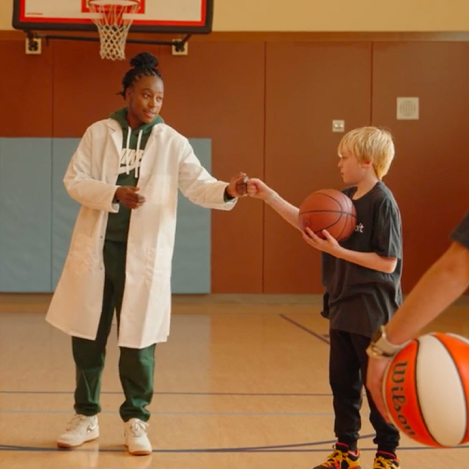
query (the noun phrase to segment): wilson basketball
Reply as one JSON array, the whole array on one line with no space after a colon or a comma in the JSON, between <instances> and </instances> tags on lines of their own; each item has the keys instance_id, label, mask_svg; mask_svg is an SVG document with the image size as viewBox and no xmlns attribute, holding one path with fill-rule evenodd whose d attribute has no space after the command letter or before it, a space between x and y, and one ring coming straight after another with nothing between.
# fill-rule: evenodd
<instances>
[{"instance_id":1,"label":"wilson basketball","mask_svg":"<svg viewBox=\"0 0 469 469\"><path fill-rule=\"evenodd\" d=\"M469 441L468 415L469 411L469 341L465 338L454 334L432 333L413 340L394 357L387 368L383 384L383 395L388 412L396 426L409 437L425 445L440 447L454 447Z\"/></svg>"},{"instance_id":2,"label":"wilson basketball","mask_svg":"<svg viewBox=\"0 0 469 469\"><path fill-rule=\"evenodd\" d=\"M354 232L356 224L356 211L352 200L342 192L332 189L324 189L312 193L302 202L299 208L299 223L302 230L308 227L319 237L324 238L321 230L327 230L337 241L344 241Z\"/></svg>"}]
</instances>

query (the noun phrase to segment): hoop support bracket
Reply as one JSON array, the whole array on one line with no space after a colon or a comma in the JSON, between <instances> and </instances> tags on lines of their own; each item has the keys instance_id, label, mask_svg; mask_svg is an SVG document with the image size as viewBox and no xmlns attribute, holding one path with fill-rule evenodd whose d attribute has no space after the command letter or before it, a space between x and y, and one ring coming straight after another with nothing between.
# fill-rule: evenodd
<instances>
[{"instance_id":1,"label":"hoop support bracket","mask_svg":"<svg viewBox=\"0 0 469 469\"><path fill-rule=\"evenodd\" d=\"M36 33L29 30L24 32L26 33L30 43L34 43L34 39L44 39L48 46L50 40L70 40L94 42L99 42L100 38L96 36L88 36L66 35L51 34ZM175 40L157 40L143 39L127 38L126 42L129 43L170 46L174 46L177 51L183 51L185 45L193 34L186 34L181 39Z\"/></svg>"}]
</instances>

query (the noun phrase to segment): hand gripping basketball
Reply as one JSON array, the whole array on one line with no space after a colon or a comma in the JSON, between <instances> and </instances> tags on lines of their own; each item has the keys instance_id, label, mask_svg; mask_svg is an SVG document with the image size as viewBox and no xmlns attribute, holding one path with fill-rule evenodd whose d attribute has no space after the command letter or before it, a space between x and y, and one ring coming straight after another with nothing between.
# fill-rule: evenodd
<instances>
[{"instance_id":1,"label":"hand gripping basketball","mask_svg":"<svg viewBox=\"0 0 469 469\"><path fill-rule=\"evenodd\" d=\"M327 230L333 238L339 241L344 241L354 232L356 224L356 212L355 207L351 199L343 193L337 190L331 189L324 189L312 193L303 201L299 208L299 222L300 228L304 231L307 226L318 236L324 239L323 230Z\"/></svg>"}]
</instances>

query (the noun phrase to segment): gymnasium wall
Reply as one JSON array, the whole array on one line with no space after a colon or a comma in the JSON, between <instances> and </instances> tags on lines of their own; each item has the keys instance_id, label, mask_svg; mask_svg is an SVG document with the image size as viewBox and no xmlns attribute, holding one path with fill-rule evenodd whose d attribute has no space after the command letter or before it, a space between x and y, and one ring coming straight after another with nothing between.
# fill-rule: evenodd
<instances>
[{"instance_id":1,"label":"gymnasium wall","mask_svg":"<svg viewBox=\"0 0 469 469\"><path fill-rule=\"evenodd\" d=\"M404 288L407 292L424 271L447 248L449 232L469 207L467 107L469 100L469 43L463 42L365 40L359 36L341 41L306 35L253 36L233 33L227 36L212 35L191 41L188 57L173 57L165 47L145 47L160 57L167 92L162 114L168 123L192 139L211 139L212 174L225 180L239 170L262 177L292 203L297 204L312 190L327 187L342 187L337 168L336 148L342 134L332 133L332 119L345 119L346 130L371 123L391 129L396 138L397 156L385 181L393 190L401 208L404 225ZM5 66L0 74L3 108L0 117L0 138L29 138L78 139L89 125L123 104L116 94L127 65L100 60L94 43L53 41L40 56L24 56L22 35L0 39L0 63ZM306 246L299 235L259 201L242 199L233 212L211 212L211 291L218 293L317 293L321 292L319 254ZM420 96L420 121L396 121L396 96ZM142 49L130 44L127 51L129 57ZM10 179L1 166L0 182ZM35 217L41 220L40 203ZM7 203L15 204L14 195ZM22 226L34 231L36 226ZM17 197L17 204L26 202Z\"/></svg>"}]
</instances>

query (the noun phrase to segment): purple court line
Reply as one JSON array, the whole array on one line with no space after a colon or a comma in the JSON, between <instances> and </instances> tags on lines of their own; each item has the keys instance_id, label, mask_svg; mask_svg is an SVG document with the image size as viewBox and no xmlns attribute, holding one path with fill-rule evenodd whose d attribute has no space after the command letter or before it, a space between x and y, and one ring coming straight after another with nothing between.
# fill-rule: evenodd
<instances>
[{"instance_id":1,"label":"purple court line","mask_svg":"<svg viewBox=\"0 0 469 469\"><path fill-rule=\"evenodd\" d=\"M328 340L322 336L314 332L302 325L282 314L279 315L279 316L305 331L325 343L329 345L330 344L329 340Z\"/></svg>"},{"instance_id":2,"label":"purple court line","mask_svg":"<svg viewBox=\"0 0 469 469\"><path fill-rule=\"evenodd\" d=\"M320 441L297 444L278 445L270 446L223 448L177 449L171 449L153 450L153 453L221 453L244 452L256 452L287 451L291 449L298 451L293 448L301 448L311 446L330 445L336 442L334 440L328 440L324 441ZM52 452L67 452L71 450L55 447L27 447L12 445L0 445L0 451ZM128 452L124 449L94 449L78 448L73 450L75 452L89 452L112 453ZM361 439L373 438L374 434L364 435ZM315 450L322 452L331 450L329 448ZM307 448L306 451L312 451Z\"/></svg>"},{"instance_id":3,"label":"purple court line","mask_svg":"<svg viewBox=\"0 0 469 469\"><path fill-rule=\"evenodd\" d=\"M267 447L225 448L178 449L171 449L153 450L152 453L174 453L184 454L191 453L272 453L276 452L289 453L308 453L315 452L319 453L330 452L330 448L308 448L305 446L315 446L320 443L311 443L303 444L283 445ZM0 445L0 452L4 451L21 452L43 452L50 453L71 451L81 453L127 453L126 449L89 449L79 448L71 450L59 448L55 448L26 447L10 445ZM399 447L399 451L438 451L442 448L420 446L418 447L410 446L408 447ZM366 452L375 452L377 447L361 447L359 451ZM450 449L469 449L468 445L462 445ZM335 440L328 442L322 442L319 444L334 444Z\"/></svg>"},{"instance_id":4,"label":"purple court line","mask_svg":"<svg viewBox=\"0 0 469 469\"><path fill-rule=\"evenodd\" d=\"M330 397L332 393L253 393L231 392L184 392L158 391L153 393L156 395L164 395L197 396L234 396L257 397ZM32 394L32 395L36 394L41 395L41 394L50 395L66 395L73 394L74 391L32 391L0 390L0 394L26 394L24 395ZM122 395L123 391L103 391L100 395Z\"/></svg>"}]
</instances>

